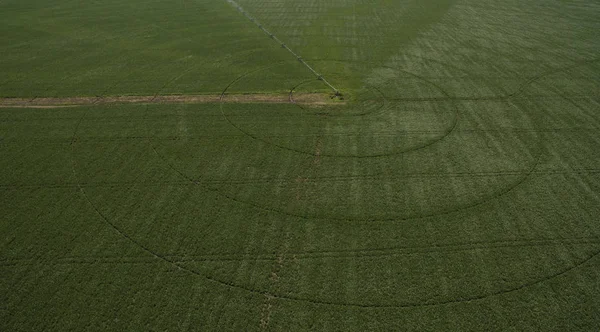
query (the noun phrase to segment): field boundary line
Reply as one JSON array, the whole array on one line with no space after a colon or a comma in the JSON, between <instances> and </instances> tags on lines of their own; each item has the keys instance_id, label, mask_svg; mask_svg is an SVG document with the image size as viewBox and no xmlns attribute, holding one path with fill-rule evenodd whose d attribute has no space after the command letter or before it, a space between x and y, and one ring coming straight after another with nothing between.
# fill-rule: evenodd
<instances>
[{"instance_id":1,"label":"field boundary line","mask_svg":"<svg viewBox=\"0 0 600 332\"><path fill-rule=\"evenodd\" d=\"M86 97L65 97L21 98L0 98L0 108L57 108L113 104L175 104L236 103L240 104L251 103L290 104L288 93L276 94L260 94L256 93L252 94L227 94L225 99L221 93L219 94L195 95L164 95L130 96L114 96L108 97L104 96ZM328 95L323 93L308 93L300 95L295 102L303 105L312 106L329 106L344 105L344 102L332 102Z\"/></svg>"},{"instance_id":2,"label":"field boundary line","mask_svg":"<svg viewBox=\"0 0 600 332\"><path fill-rule=\"evenodd\" d=\"M97 105L132 104L190 104L221 103L235 103L242 104L255 103L278 104L292 104L314 106L335 106L346 105L344 101L331 102L329 97L325 94L313 93L300 94L299 99L296 95L290 100L289 91L285 94L225 94L226 98L221 99L221 94L193 95L122 96L72 97L46 97L26 98L0 97L0 108L20 108L43 109L78 107ZM587 99L600 97L593 95L581 95L529 96L520 98L508 96L466 97L443 97L421 98L385 98L390 102L436 102L445 101L450 102L454 101L475 102L505 101L509 99L515 100L552 99L563 99L567 97L571 99ZM360 116L374 113L357 114L351 116ZM375 101L379 99L366 99Z\"/></svg>"}]
</instances>

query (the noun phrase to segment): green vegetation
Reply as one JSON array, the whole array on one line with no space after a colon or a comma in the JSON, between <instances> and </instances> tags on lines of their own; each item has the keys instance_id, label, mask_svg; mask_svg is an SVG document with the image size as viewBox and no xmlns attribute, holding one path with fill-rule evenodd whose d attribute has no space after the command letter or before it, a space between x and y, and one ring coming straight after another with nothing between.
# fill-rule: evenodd
<instances>
[{"instance_id":1,"label":"green vegetation","mask_svg":"<svg viewBox=\"0 0 600 332\"><path fill-rule=\"evenodd\" d=\"M381 330L526 330L597 331L600 326L600 116L600 4L590 0L576 2L463 0L323 0L290 1L237 0L238 4L344 94L327 102L305 97L334 93L301 63L225 0L81 1L4 0L0 2L0 288L0 330L4 331L295 330L354 331ZM80 97L159 96L169 95L222 95L222 102L167 102L93 103L67 107L60 101ZM303 103L281 102L281 94L289 94Z\"/></svg>"}]
</instances>

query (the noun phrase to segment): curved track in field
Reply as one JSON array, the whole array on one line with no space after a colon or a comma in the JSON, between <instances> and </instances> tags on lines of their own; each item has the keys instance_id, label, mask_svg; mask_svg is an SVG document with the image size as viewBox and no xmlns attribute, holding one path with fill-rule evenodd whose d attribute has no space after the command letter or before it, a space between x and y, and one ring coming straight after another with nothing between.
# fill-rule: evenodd
<instances>
[{"instance_id":1,"label":"curved track in field","mask_svg":"<svg viewBox=\"0 0 600 332\"><path fill-rule=\"evenodd\" d=\"M161 254L142 242L133 235L127 233L117 224L111 221L102 210L87 193L77 170L77 162L75 156L76 139L80 124L84 121L87 112L83 113L74 130L71 142L71 160L73 176L82 195L104 222L123 237L149 255L188 273L204 278L209 281L231 289L236 289L257 295L270 297L276 299L307 302L317 305L329 305L368 308L394 308L434 306L479 300L494 296L515 292L544 282L566 274L592 260L600 254L600 250L594 252L573 264L557 270L551 274L510 287L480 294L440 301L429 301L409 303L389 304L371 304L353 302L333 301L297 296L276 294L263 290L223 280L199 271L184 265L184 262ZM268 211L290 215L302 218L306 216L298 216L262 207L248 202L244 202L237 199L208 186L204 183L187 175L182 171L178 169L166 158L159 153L152 137L148 136L148 142L155 154L167 167L191 183L198 186L204 190L208 190L228 199ZM486 200L465 207L465 209L483 204L488 201L500 197L513 190L524 182L534 171L541 158L541 151L534 164L514 186L500 192ZM523 92L526 88L522 86L519 91L505 98L510 98ZM543 75L534 80L530 80L529 84L543 77ZM456 211L448 211L441 214L448 214ZM248 257L248 259L258 259L258 257ZM416 218L422 218L428 216L420 216ZM161 92L157 91L156 96Z\"/></svg>"},{"instance_id":2,"label":"curved track in field","mask_svg":"<svg viewBox=\"0 0 600 332\"><path fill-rule=\"evenodd\" d=\"M450 135L456 127L459 121L459 113L455 104L452 109L453 117L450 124L443 130L439 136L418 145L397 151L391 151L382 153L368 154L336 154L320 153L319 157L350 158L370 158L387 157L404 153L415 151L426 148L441 141ZM290 147L267 140L235 123L226 113L221 105L222 114L231 125L250 138L289 151L310 156L316 156L317 153ZM376 86L366 88L376 91L380 94L383 101L383 105L375 110L368 113L361 113L357 115L350 115L336 114L336 112L331 112L330 116L367 116L382 112L385 108L386 102L389 98ZM451 101L450 95L442 88L438 85L416 74L403 70L391 67L384 66L383 68L398 70L404 73L412 76L429 84L437 89ZM240 76L233 81L223 90L220 100L222 105L227 100L226 95L230 87L248 75L258 71L253 71ZM296 89L303 84L301 82L289 91L290 101L294 100L294 94ZM306 110L307 109L295 103L299 108Z\"/></svg>"}]
</instances>

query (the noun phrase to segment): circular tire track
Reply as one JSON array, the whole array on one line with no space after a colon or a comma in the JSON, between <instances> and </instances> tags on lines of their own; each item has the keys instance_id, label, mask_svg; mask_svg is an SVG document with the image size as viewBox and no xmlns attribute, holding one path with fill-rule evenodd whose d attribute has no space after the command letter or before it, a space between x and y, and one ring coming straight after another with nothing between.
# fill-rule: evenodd
<instances>
[{"instance_id":1,"label":"circular tire track","mask_svg":"<svg viewBox=\"0 0 600 332\"><path fill-rule=\"evenodd\" d=\"M539 144L537 148L538 152L532 159L529 166L519 177L506 186L501 186L500 188L467 203L456 207L439 209L430 213L418 213L371 218L367 217L354 217L309 213L299 213L287 211L277 207L268 207L262 204L236 198L235 201L244 203L256 208L277 212L286 215L306 219L334 220L341 221L400 221L426 218L450 214L479 206L489 201L500 197L507 194L525 182L528 177L534 173L536 166L540 163L543 149ZM274 144L236 125L225 113L221 103L221 110L228 122L249 137L267 144L275 145L283 149L314 157L315 153L291 148ZM437 139L431 141L424 145L415 147L407 152L419 150L440 141L445 138L456 128L458 121L458 111L455 107L455 120L450 129ZM332 155L323 153L318 156L334 158L338 157L355 158L362 158L357 156L337 155ZM229 87L247 75L246 73L237 78L223 90L222 97L224 97ZM290 99L293 100L293 90L304 83L300 83L290 91ZM437 88L444 93L446 97L451 98L441 87ZM381 157L394 155L396 153L377 155ZM232 194L224 194L231 199ZM396 70L394 67L385 67L389 69ZM420 78L411 73L407 74ZM317 62L314 59L310 61ZM217 188L217 191L223 192Z\"/></svg>"},{"instance_id":2,"label":"circular tire track","mask_svg":"<svg viewBox=\"0 0 600 332\"><path fill-rule=\"evenodd\" d=\"M241 291L245 291L261 297L268 296L277 299L310 303L316 305L327 305L351 307L366 308L399 308L436 306L455 303L467 302L484 299L490 297L514 292L555 278L563 275L585 264L600 254L600 251L596 251L587 257L572 265L562 269L548 276L520 284L516 286L495 291L480 295L464 297L439 301L432 301L414 302L395 304L367 304L354 302L332 301L295 296L273 294L266 291L226 281L220 280L218 278L199 272L163 255L153 250L122 230L119 226L109 220L92 200L88 195L81 183L76 168L74 144L76 141L76 135L80 124L83 120L87 112L84 112L74 131L71 146L71 156L73 175L80 191L86 200L100 216L106 224L107 224L123 237L138 247L152 256L190 274L202 277L208 281L225 287L229 289L237 289ZM157 156L173 170L188 180L197 185L201 185L211 191L221 194L220 192L205 187L197 180L193 180L177 169L155 149L154 145L149 136L149 142ZM504 192L505 193L513 189L522 183L533 171L539 162L540 154L530 171L526 173L525 177L512 188ZM499 196L504 195L501 192Z\"/></svg>"},{"instance_id":3,"label":"circular tire track","mask_svg":"<svg viewBox=\"0 0 600 332\"><path fill-rule=\"evenodd\" d=\"M420 150L428 147L443 140L451 134L457 126L459 121L459 115L458 108L455 102L447 92L438 85L416 74L397 68L386 66L379 66L382 68L399 71L412 76L434 87L446 97L453 104L452 111L454 114L450 124L439 136L429 140L424 143L403 149L397 150L392 149L388 152L368 154L340 154L320 153L318 157L349 158L372 158L387 157ZM266 139L244 128L236 123L228 116L223 107L223 103L221 103L221 111L228 123L250 138L289 151L310 156L316 156L316 153L283 145ZM331 115L337 117L344 117L367 116L382 112L389 99L377 86L367 87L378 92L381 96L383 100L383 104L374 111L366 113L353 114L349 115L331 113ZM243 74L234 80L225 88L221 94L221 101L224 99L229 88L247 76L273 67L292 62L286 61L282 61L281 63L272 65ZM293 96L297 88L310 81L303 81L290 90L290 101L293 102ZM338 60L332 60L310 59L311 62L327 61L333 62L346 63ZM299 104L294 103L299 109L307 110ZM358 63L370 63L366 62L355 61Z\"/></svg>"}]
</instances>

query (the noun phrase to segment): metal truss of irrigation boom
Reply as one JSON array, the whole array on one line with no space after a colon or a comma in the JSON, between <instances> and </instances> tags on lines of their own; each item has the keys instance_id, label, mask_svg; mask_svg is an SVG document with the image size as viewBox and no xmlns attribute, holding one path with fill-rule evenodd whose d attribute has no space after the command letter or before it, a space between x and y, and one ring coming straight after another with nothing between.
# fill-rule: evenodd
<instances>
[{"instance_id":1,"label":"metal truss of irrigation boom","mask_svg":"<svg viewBox=\"0 0 600 332\"><path fill-rule=\"evenodd\" d=\"M233 6L239 11L247 18L253 23L257 26L266 34L272 39L279 44L288 51L301 63L313 73L317 78L328 86L333 90L336 95L340 94L339 90L327 81L322 75L317 72L308 64L305 61L302 57L289 48L289 47L273 34L269 31L253 17L241 7L238 3L233 0L225 0Z\"/></svg>"}]
</instances>

